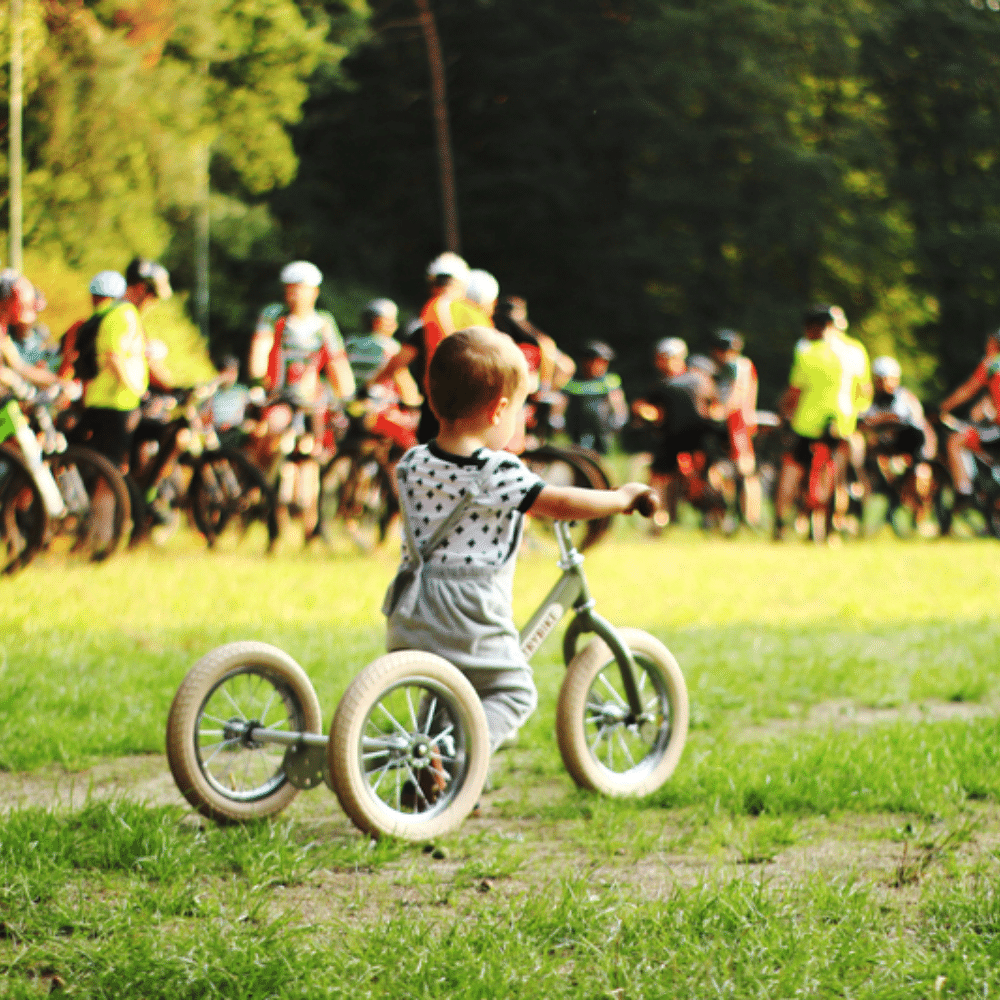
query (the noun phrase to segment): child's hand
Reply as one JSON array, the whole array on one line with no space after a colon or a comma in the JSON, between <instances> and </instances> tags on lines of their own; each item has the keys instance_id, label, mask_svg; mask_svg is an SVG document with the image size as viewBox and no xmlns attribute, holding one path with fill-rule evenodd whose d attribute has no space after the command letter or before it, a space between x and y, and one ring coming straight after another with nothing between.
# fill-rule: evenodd
<instances>
[{"instance_id":1,"label":"child's hand","mask_svg":"<svg viewBox=\"0 0 1000 1000\"><path fill-rule=\"evenodd\" d=\"M623 512L627 514L637 512L646 517L651 517L659 507L659 501L655 492L643 483L628 483L621 487L619 492L624 493L629 505Z\"/></svg>"}]
</instances>

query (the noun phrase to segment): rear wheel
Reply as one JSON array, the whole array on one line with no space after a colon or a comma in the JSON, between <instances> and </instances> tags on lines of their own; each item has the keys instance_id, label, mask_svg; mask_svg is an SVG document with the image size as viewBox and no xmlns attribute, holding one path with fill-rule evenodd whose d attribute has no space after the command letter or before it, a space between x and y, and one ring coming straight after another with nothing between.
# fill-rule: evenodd
<instances>
[{"instance_id":1,"label":"rear wheel","mask_svg":"<svg viewBox=\"0 0 1000 1000\"><path fill-rule=\"evenodd\" d=\"M607 489L611 487L610 479L602 467L596 454L580 448L563 448L547 444L535 449L522 453L521 458L529 468L548 483L557 486L571 486L598 489ZM598 543L610 529L613 518L609 517L579 522L570 530L575 546L580 552Z\"/></svg>"},{"instance_id":2,"label":"rear wheel","mask_svg":"<svg viewBox=\"0 0 1000 1000\"><path fill-rule=\"evenodd\" d=\"M339 705L333 721L328 749L330 776L342 808L360 829L374 835L384 834L415 841L431 839L456 829L473 809L483 788L490 757L489 736L486 719L479 697L463 674L440 656L418 651L395 651L372 662L351 684Z\"/></svg>"},{"instance_id":3,"label":"rear wheel","mask_svg":"<svg viewBox=\"0 0 1000 1000\"><path fill-rule=\"evenodd\" d=\"M177 786L188 801L204 815L221 822L245 821L272 815L285 808L297 793L284 768L285 746L254 737L254 730L262 727L287 732L322 732L320 708L313 686L299 664L278 648L258 642L236 642L217 648L198 661L185 678L175 696L168 717L166 739L168 761Z\"/></svg>"},{"instance_id":4,"label":"rear wheel","mask_svg":"<svg viewBox=\"0 0 1000 1000\"><path fill-rule=\"evenodd\" d=\"M49 529L49 519L41 493L27 465L17 451L0 443L0 569L7 574L13 573L27 565L43 546Z\"/></svg>"},{"instance_id":5,"label":"rear wheel","mask_svg":"<svg viewBox=\"0 0 1000 1000\"><path fill-rule=\"evenodd\" d=\"M278 527L274 495L263 473L242 453L229 449L220 449L202 454L195 463L188 494L193 518L198 529L212 548L224 537L240 541L254 523L261 523L267 532L268 546L278 538Z\"/></svg>"},{"instance_id":6,"label":"rear wheel","mask_svg":"<svg viewBox=\"0 0 1000 1000\"><path fill-rule=\"evenodd\" d=\"M322 471L320 485L320 512L319 529L328 541L332 540L335 525L339 523L355 544L365 551L371 551L385 540L390 526L398 511L398 503L390 472L374 452L353 451L336 455Z\"/></svg>"}]
</instances>

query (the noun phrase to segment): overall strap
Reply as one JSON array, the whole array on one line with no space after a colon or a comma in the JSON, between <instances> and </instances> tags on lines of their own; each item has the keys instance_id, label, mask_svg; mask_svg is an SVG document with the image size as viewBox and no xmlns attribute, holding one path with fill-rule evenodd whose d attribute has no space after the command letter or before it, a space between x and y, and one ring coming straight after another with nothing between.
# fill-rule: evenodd
<instances>
[{"instance_id":1,"label":"overall strap","mask_svg":"<svg viewBox=\"0 0 1000 1000\"><path fill-rule=\"evenodd\" d=\"M482 493L487 483L501 462L509 456L504 452L497 452L491 455L475 480L466 487L464 495L429 539L421 546L417 547L408 519L403 517L409 547L416 556L419 563L423 563L441 543L458 522L478 496Z\"/></svg>"}]
</instances>

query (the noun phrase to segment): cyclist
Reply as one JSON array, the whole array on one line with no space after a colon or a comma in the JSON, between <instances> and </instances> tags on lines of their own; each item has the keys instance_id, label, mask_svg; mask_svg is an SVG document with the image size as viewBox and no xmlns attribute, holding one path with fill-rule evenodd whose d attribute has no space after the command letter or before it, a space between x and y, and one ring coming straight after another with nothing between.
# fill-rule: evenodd
<instances>
[{"instance_id":1,"label":"cyclist","mask_svg":"<svg viewBox=\"0 0 1000 1000\"><path fill-rule=\"evenodd\" d=\"M100 319L113 305L124 296L127 286L126 278L117 271L105 270L95 275L89 285L92 304L92 313L89 319L96 337L96 329L100 324ZM63 335L60 351L61 359L58 372L61 377L74 378L77 360L80 353L77 347L77 337L88 320L78 320ZM88 381L92 376L80 381ZM84 336L88 339L86 331Z\"/></svg>"},{"instance_id":2,"label":"cyclist","mask_svg":"<svg viewBox=\"0 0 1000 1000\"><path fill-rule=\"evenodd\" d=\"M26 383L32 387L46 388L60 383L60 379L46 368L37 367L23 358L11 331L18 327L30 329L36 318L36 292L30 281L18 272L11 269L0 270L0 384L24 393Z\"/></svg>"},{"instance_id":3,"label":"cyclist","mask_svg":"<svg viewBox=\"0 0 1000 1000\"><path fill-rule=\"evenodd\" d=\"M393 392L408 406L420 405L420 392L408 369L404 367L395 371L390 377L378 376L388 361L401 351L401 344L393 337L398 328L398 308L395 302L386 298L376 298L367 303L361 316L362 334L347 340L346 347L348 359L357 386L371 389L378 385Z\"/></svg>"},{"instance_id":4,"label":"cyclist","mask_svg":"<svg viewBox=\"0 0 1000 1000\"><path fill-rule=\"evenodd\" d=\"M310 458L298 463L282 462L278 492L278 514L283 526L287 522L289 506L298 498L307 540L314 537L318 521L319 463L325 438L327 398L319 379L325 373L335 398L344 400L355 394L355 382L340 332L332 313L315 309L323 276L319 269L309 261L295 261L283 267L279 278L284 287L285 305L273 304L261 311L252 340L248 367L250 377L260 382L268 393L282 398L265 409L256 442L256 458L261 468L270 469L281 454L280 441L287 430L300 434L306 433L305 416L309 415L313 439Z\"/></svg>"},{"instance_id":5,"label":"cyclist","mask_svg":"<svg viewBox=\"0 0 1000 1000\"><path fill-rule=\"evenodd\" d=\"M1000 451L1000 330L994 330L987 334L983 359L967 380L954 390L941 404L940 411L943 415L971 400L980 392L987 389L992 400L994 417L992 423L968 428L964 431L950 435L945 443L949 467L957 493L965 499L972 496L972 483L966 453L968 449L983 449L993 453Z\"/></svg>"},{"instance_id":6,"label":"cyclist","mask_svg":"<svg viewBox=\"0 0 1000 1000\"><path fill-rule=\"evenodd\" d=\"M34 286L34 316L30 319L14 322L8 328L8 333L22 360L36 368L45 369L55 373L58 368L58 347L52 343L51 333L47 325L39 321L39 315L47 305L46 299L41 290Z\"/></svg>"},{"instance_id":7,"label":"cyclist","mask_svg":"<svg viewBox=\"0 0 1000 1000\"><path fill-rule=\"evenodd\" d=\"M524 353L528 366L532 389L528 402L530 413L528 422L534 434L543 438L563 428L566 399L560 391L573 376L576 367L575 362L558 348L553 338L536 327L528 318L527 303L522 297L510 295L498 299L493 318L495 327L510 336Z\"/></svg>"},{"instance_id":8,"label":"cyclist","mask_svg":"<svg viewBox=\"0 0 1000 1000\"><path fill-rule=\"evenodd\" d=\"M729 434L731 454L743 483L743 514L748 524L755 526L760 525L762 502L760 479L756 472L756 460L752 438L756 432L756 414L758 390L758 376L753 362L742 354L744 343L743 337L736 330L720 329L714 333L710 349L711 356L717 366L716 387L722 405Z\"/></svg>"},{"instance_id":9,"label":"cyclist","mask_svg":"<svg viewBox=\"0 0 1000 1000\"><path fill-rule=\"evenodd\" d=\"M774 539L781 540L786 519L790 514L804 474L811 466L814 447L821 442L834 450L839 444L840 403L844 374L842 356L832 344L837 334L831 307L818 304L804 314L804 339L797 344L788 387L779 404L779 410L789 422L795 438L783 456L775 502Z\"/></svg>"},{"instance_id":10,"label":"cyclist","mask_svg":"<svg viewBox=\"0 0 1000 1000\"><path fill-rule=\"evenodd\" d=\"M172 295L168 272L160 265L137 257L130 263L125 275L126 287L121 303L114 308L109 306L99 311L102 317L95 338L96 375L87 383L84 395L84 413L76 435L121 468L123 472L128 471L132 439L139 420L139 405L149 386L151 378L163 387L170 387L170 377L162 362L147 356L148 343L141 316L159 301Z\"/></svg>"},{"instance_id":11,"label":"cyclist","mask_svg":"<svg viewBox=\"0 0 1000 1000\"><path fill-rule=\"evenodd\" d=\"M575 443L604 455L609 451L613 434L624 426L628 418L628 410L619 375L609 372L610 363L616 355L610 345L594 339L585 345L580 356L579 376L568 381L563 389L567 399L565 417L567 433Z\"/></svg>"},{"instance_id":12,"label":"cyclist","mask_svg":"<svg viewBox=\"0 0 1000 1000\"><path fill-rule=\"evenodd\" d=\"M874 389L872 405L859 416L859 425L869 432L874 442L869 451L879 463L901 456L915 472L915 496L909 499L913 504L916 523L921 523L929 513L932 470L928 464L936 455L937 447L936 437L924 414L922 404L911 391L901 386L901 367L896 359L888 356L882 356L875 359L871 366Z\"/></svg>"},{"instance_id":13,"label":"cyclist","mask_svg":"<svg viewBox=\"0 0 1000 1000\"><path fill-rule=\"evenodd\" d=\"M658 430L650 471L650 485L662 500L661 508L654 517L654 531L676 520L679 488L679 455L702 452L719 438L722 410L713 378L700 364L688 366L688 347L681 338L669 337L660 341L655 348L654 363L661 377L641 398L633 403L632 412ZM703 359L710 367L711 360Z\"/></svg>"},{"instance_id":14,"label":"cyclist","mask_svg":"<svg viewBox=\"0 0 1000 1000\"><path fill-rule=\"evenodd\" d=\"M361 317L362 335L348 339L346 346L348 359L358 387L358 395L363 401L356 404L365 414L364 424L373 434L388 438L405 449L415 444L416 417L409 412L419 408L421 401L420 393L408 369L400 368L389 377L374 378L402 348L393 335L398 327L398 307L391 299L379 298L367 302Z\"/></svg>"}]
</instances>

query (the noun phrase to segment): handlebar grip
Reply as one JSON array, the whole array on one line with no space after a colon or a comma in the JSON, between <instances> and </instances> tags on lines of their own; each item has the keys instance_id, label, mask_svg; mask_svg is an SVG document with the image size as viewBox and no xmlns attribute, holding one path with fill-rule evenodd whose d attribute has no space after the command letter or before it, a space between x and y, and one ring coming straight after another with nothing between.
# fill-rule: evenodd
<instances>
[{"instance_id":1,"label":"handlebar grip","mask_svg":"<svg viewBox=\"0 0 1000 1000\"><path fill-rule=\"evenodd\" d=\"M655 494L651 490L642 494L636 499L633 509L644 517L648 518L653 516L659 505Z\"/></svg>"}]
</instances>

